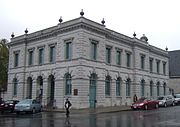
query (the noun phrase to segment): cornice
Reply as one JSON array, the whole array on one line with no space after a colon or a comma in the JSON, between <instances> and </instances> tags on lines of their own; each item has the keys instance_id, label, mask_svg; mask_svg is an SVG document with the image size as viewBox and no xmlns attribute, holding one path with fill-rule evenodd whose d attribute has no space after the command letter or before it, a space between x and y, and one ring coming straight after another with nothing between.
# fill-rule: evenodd
<instances>
[{"instance_id":1,"label":"cornice","mask_svg":"<svg viewBox=\"0 0 180 127\"><path fill-rule=\"evenodd\" d=\"M90 31L103 36L108 39L120 42L130 46L133 48L135 46L141 47L141 48L149 50L150 52L154 52L155 54L162 55L166 57L168 56L168 53L167 53L163 50L155 47L148 44L144 44L144 42L138 39L135 39L119 33L109 29L105 28L105 26L103 25L88 19L84 18L85 17L81 17L65 22L61 23L55 26L42 30L29 34L22 35L11 39L11 42L7 45L12 46L18 44L25 43L29 43L35 41L41 40L53 37L56 37L61 34L68 32L74 31L80 29L84 29L88 31Z\"/></svg>"}]
</instances>

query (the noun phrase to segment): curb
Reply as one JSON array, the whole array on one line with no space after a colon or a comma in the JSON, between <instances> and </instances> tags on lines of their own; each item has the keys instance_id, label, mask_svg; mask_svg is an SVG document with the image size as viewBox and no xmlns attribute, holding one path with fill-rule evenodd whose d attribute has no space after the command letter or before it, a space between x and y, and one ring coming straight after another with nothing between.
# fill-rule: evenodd
<instances>
[{"instance_id":1,"label":"curb","mask_svg":"<svg viewBox=\"0 0 180 127\"><path fill-rule=\"evenodd\" d=\"M70 109L72 115L73 114L80 114L85 113L94 114L109 113L117 112L126 111L130 111L131 109L131 107L129 106L116 106L112 107L101 107L94 109L87 108L85 109ZM43 109L44 112L54 112L65 113L65 110L63 109L54 109L50 108L52 109Z\"/></svg>"}]
</instances>

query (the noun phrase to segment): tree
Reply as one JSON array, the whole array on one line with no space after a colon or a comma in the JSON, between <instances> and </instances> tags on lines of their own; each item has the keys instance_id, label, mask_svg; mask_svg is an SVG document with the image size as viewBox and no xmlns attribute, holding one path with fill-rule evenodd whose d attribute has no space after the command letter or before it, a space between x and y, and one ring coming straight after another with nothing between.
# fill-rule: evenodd
<instances>
[{"instance_id":1,"label":"tree","mask_svg":"<svg viewBox=\"0 0 180 127\"><path fill-rule=\"evenodd\" d=\"M1 39L0 42L0 91L8 89L7 88L8 72L8 66L9 54L9 50L7 46L8 40L4 39Z\"/></svg>"}]
</instances>

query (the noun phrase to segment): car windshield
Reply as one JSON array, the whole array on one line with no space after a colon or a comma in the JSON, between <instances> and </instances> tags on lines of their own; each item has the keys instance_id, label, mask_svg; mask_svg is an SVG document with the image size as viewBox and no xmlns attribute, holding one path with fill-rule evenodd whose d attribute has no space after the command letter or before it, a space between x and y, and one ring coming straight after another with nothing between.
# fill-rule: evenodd
<instances>
[{"instance_id":1,"label":"car windshield","mask_svg":"<svg viewBox=\"0 0 180 127\"><path fill-rule=\"evenodd\" d=\"M20 104L31 104L32 100L23 100L18 103Z\"/></svg>"},{"instance_id":2,"label":"car windshield","mask_svg":"<svg viewBox=\"0 0 180 127\"><path fill-rule=\"evenodd\" d=\"M176 94L174 97L176 98L180 98L180 94Z\"/></svg>"},{"instance_id":3,"label":"car windshield","mask_svg":"<svg viewBox=\"0 0 180 127\"><path fill-rule=\"evenodd\" d=\"M158 97L158 100L164 100L164 97Z\"/></svg>"}]
</instances>

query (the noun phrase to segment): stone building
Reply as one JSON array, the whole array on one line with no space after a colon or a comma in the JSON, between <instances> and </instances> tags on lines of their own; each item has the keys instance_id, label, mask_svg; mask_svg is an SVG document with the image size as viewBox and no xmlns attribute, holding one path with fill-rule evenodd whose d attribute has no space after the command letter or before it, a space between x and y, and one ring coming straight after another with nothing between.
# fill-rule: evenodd
<instances>
[{"instance_id":1,"label":"stone building","mask_svg":"<svg viewBox=\"0 0 180 127\"><path fill-rule=\"evenodd\" d=\"M170 51L168 52L169 56L169 79L170 77L169 82L169 86L173 91L173 93L180 93L180 50L176 50L174 51Z\"/></svg>"},{"instance_id":2,"label":"stone building","mask_svg":"<svg viewBox=\"0 0 180 127\"><path fill-rule=\"evenodd\" d=\"M44 106L63 108L65 99L68 97L72 103L72 108L92 108L108 106L131 105L135 93L138 97L155 97L169 93L168 84L169 75L168 64L168 52L153 46L148 43L148 38L144 35L140 39L136 38L135 32L132 38L106 28L104 19L101 24L90 20L84 17L81 11L81 17L65 22L63 22L61 18L58 25L32 33L28 34L27 29L24 35L16 37L12 36L11 42L9 44L10 50L9 63L9 67L8 90L6 94L6 99L13 99L36 98L40 100Z\"/></svg>"}]
</instances>

